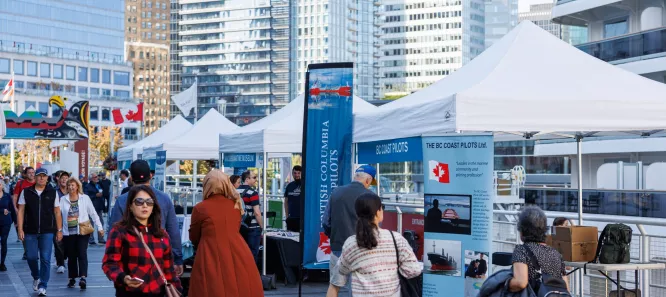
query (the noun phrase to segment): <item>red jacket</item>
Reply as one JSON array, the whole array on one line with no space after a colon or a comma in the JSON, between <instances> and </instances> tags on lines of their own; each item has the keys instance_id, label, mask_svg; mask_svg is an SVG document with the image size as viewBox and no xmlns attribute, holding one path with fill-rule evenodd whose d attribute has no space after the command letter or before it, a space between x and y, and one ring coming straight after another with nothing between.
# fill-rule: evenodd
<instances>
[{"instance_id":1,"label":"red jacket","mask_svg":"<svg viewBox=\"0 0 666 297\"><path fill-rule=\"evenodd\" d=\"M128 232L126 228L120 227L114 227L110 232L102 265L102 269L109 279L114 282L116 288L135 293L160 294L165 284L154 264L150 256L138 236L135 236ZM180 281L175 273L172 252L168 235L164 232L164 236L159 238L147 233L145 227L139 228L143 236L145 241L152 251L157 261L165 274L167 281L182 292ZM124 279L126 275L144 280L144 284L140 287L136 289L131 289L124 284Z\"/></svg>"}]
</instances>

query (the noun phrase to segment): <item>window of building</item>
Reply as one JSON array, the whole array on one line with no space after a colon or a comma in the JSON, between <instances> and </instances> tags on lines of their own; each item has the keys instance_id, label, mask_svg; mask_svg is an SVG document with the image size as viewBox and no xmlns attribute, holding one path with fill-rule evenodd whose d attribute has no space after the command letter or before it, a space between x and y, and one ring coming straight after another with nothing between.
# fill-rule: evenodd
<instances>
[{"instance_id":1,"label":"window of building","mask_svg":"<svg viewBox=\"0 0 666 297\"><path fill-rule=\"evenodd\" d=\"M90 106L89 111L90 109L90 120L99 120L99 107L95 106Z\"/></svg>"},{"instance_id":2,"label":"window of building","mask_svg":"<svg viewBox=\"0 0 666 297\"><path fill-rule=\"evenodd\" d=\"M24 73L24 61L22 60L13 60L13 73L17 75L23 75ZM2 63L1 61L0 64ZM2 67L1 65L0 67Z\"/></svg>"},{"instance_id":3,"label":"window of building","mask_svg":"<svg viewBox=\"0 0 666 297\"><path fill-rule=\"evenodd\" d=\"M148 39L152 39L152 33L151 32L147 32L146 37Z\"/></svg>"},{"instance_id":4,"label":"window of building","mask_svg":"<svg viewBox=\"0 0 666 297\"><path fill-rule=\"evenodd\" d=\"M44 117L48 117L49 107L48 103L46 102L39 102L38 106L38 110L40 114Z\"/></svg>"},{"instance_id":5,"label":"window of building","mask_svg":"<svg viewBox=\"0 0 666 297\"><path fill-rule=\"evenodd\" d=\"M130 92L128 91L118 90L114 90L114 96L124 98L129 98L130 96Z\"/></svg>"},{"instance_id":6,"label":"window of building","mask_svg":"<svg viewBox=\"0 0 666 297\"><path fill-rule=\"evenodd\" d=\"M0 58L0 73L10 73L10 60L8 59Z\"/></svg>"},{"instance_id":7,"label":"window of building","mask_svg":"<svg viewBox=\"0 0 666 297\"><path fill-rule=\"evenodd\" d=\"M61 116L62 114L62 110L59 106L55 105L52 105L51 107L51 111L52 117L54 117L56 118Z\"/></svg>"},{"instance_id":8,"label":"window of building","mask_svg":"<svg viewBox=\"0 0 666 297\"><path fill-rule=\"evenodd\" d=\"M51 64L49 63L40 63L40 77L45 78L50 78L50 70Z\"/></svg>"},{"instance_id":9,"label":"window of building","mask_svg":"<svg viewBox=\"0 0 666 297\"><path fill-rule=\"evenodd\" d=\"M79 86L78 89L78 94L81 95L87 95L88 93L88 87L83 87Z\"/></svg>"},{"instance_id":10,"label":"window of building","mask_svg":"<svg viewBox=\"0 0 666 297\"><path fill-rule=\"evenodd\" d=\"M25 101L25 105L24 106L25 110L31 109L35 109L36 107L36 102L34 101Z\"/></svg>"},{"instance_id":11,"label":"window of building","mask_svg":"<svg viewBox=\"0 0 666 297\"><path fill-rule=\"evenodd\" d=\"M90 82L97 83L99 83L99 69L95 68L91 68L90 71Z\"/></svg>"},{"instance_id":12,"label":"window of building","mask_svg":"<svg viewBox=\"0 0 666 297\"><path fill-rule=\"evenodd\" d=\"M147 5L148 8L152 8L152 3L153 2L149 1L148 0Z\"/></svg>"},{"instance_id":13,"label":"window of building","mask_svg":"<svg viewBox=\"0 0 666 297\"><path fill-rule=\"evenodd\" d=\"M166 30L166 24L162 24L162 30Z\"/></svg>"},{"instance_id":14,"label":"window of building","mask_svg":"<svg viewBox=\"0 0 666 297\"><path fill-rule=\"evenodd\" d=\"M109 89L102 89L102 91L101 95L104 96L111 96L111 90Z\"/></svg>"},{"instance_id":15,"label":"window of building","mask_svg":"<svg viewBox=\"0 0 666 297\"><path fill-rule=\"evenodd\" d=\"M101 110L101 117L102 121L110 121L111 112L110 108L106 107L102 107Z\"/></svg>"},{"instance_id":16,"label":"window of building","mask_svg":"<svg viewBox=\"0 0 666 297\"><path fill-rule=\"evenodd\" d=\"M137 134L137 129L135 128L124 128L124 139L129 140L136 140L138 139Z\"/></svg>"},{"instance_id":17,"label":"window of building","mask_svg":"<svg viewBox=\"0 0 666 297\"><path fill-rule=\"evenodd\" d=\"M147 12L146 17L148 18L152 18L152 12Z\"/></svg>"},{"instance_id":18,"label":"window of building","mask_svg":"<svg viewBox=\"0 0 666 297\"><path fill-rule=\"evenodd\" d=\"M76 67L74 66L68 66L70 65L66 66L66 79L69 80L76 80Z\"/></svg>"},{"instance_id":19,"label":"window of building","mask_svg":"<svg viewBox=\"0 0 666 297\"><path fill-rule=\"evenodd\" d=\"M79 81L88 81L88 68L86 67L79 67L78 78Z\"/></svg>"},{"instance_id":20,"label":"window of building","mask_svg":"<svg viewBox=\"0 0 666 297\"><path fill-rule=\"evenodd\" d=\"M63 65L58 64L54 64L53 67L53 78L58 79L62 79L63 77Z\"/></svg>"},{"instance_id":21,"label":"window of building","mask_svg":"<svg viewBox=\"0 0 666 297\"><path fill-rule=\"evenodd\" d=\"M28 65L27 70L28 76L37 76L37 62L29 61L28 60L27 66Z\"/></svg>"},{"instance_id":22,"label":"window of building","mask_svg":"<svg viewBox=\"0 0 666 297\"><path fill-rule=\"evenodd\" d=\"M622 17L624 18L617 19L610 21L604 23L604 38L611 38L617 36L624 35L628 33L628 26L627 17Z\"/></svg>"},{"instance_id":23,"label":"window of building","mask_svg":"<svg viewBox=\"0 0 666 297\"><path fill-rule=\"evenodd\" d=\"M100 91L100 89L98 88L90 88L90 95L93 96L98 96Z\"/></svg>"},{"instance_id":24,"label":"window of building","mask_svg":"<svg viewBox=\"0 0 666 297\"><path fill-rule=\"evenodd\" d=\"M165 10L166 8L166 3L162 3L162 9Z\"/></svg>"},{"instance_id":25,"label":"window of building","mask_svg":"<svg viewBox=\"0 0 666 297\"><path fill-rule=\"evenodd\" d=\"M152 24L153 23L149 22L148 21L147 26L148 29L152 29Z\"/></svg>"},{"instance_id":26,"label":"window of building","mask_svg":"<svg viewBox=\"0 0 666 297\"><path fill-rule=\"evenodd\" d=\"M111 84L111 70L107 70L103 69L102 72L102 83L109 84Z\"/></svg>"},{"instance_id":27,"label":"window of building","mask_svg":"<svg viewBox=\"0 0 666 297\"><path fill-rule=\"evenodd\" d=\"M115 71L113 72L114 76L114 84L117 85L122 85L129 86L129 76L130 78L129 72L117 71Z\"/></svg>"}]
</instances>

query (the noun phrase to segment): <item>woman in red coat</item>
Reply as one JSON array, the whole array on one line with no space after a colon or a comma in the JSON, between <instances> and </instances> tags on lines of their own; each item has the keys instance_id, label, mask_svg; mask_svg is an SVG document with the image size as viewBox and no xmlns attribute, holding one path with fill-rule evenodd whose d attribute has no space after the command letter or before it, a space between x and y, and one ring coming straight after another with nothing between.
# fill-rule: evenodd
<instances>
[{"instance_id":1,"label":"woman in red coat","mask_svg":"<svg viewBox=\"0 0 666 297\"><path fill-rule=\"evenodd\" d=\"M264 296L260 275L249 248L239 232L241 221L241 216L244 212L240 198L236 190L231 183L228 176L219 170L213 170L205 176L203 184L203 201L194 207L190 229L190 239L196 247L196 256L190 280L189 296L204 297L253 297Z\"/></svg>"}]
</instances>

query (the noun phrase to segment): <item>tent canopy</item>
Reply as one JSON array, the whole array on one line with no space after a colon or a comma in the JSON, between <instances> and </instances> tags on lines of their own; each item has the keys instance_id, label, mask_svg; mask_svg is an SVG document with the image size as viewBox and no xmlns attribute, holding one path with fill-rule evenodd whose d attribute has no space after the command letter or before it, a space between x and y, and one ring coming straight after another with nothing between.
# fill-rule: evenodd
<instances>
[{"instance_id":1,"label":"tent canopy","mask_svg":"<svg viewBox=\"0 0 666 297\"><path fill-rule=\"evenodd\" d=\"M238 126L233 123L214 109L210 109L187 133L182 136L160 144L155 145L148 149L149 151L167 150L167 159L172 160L210 160L219 158L219 148L218 144L219 134L225 132L229 132L238 129Z\"/></svg>"},{"instance_id":2,"label":"tent canopy","mask_svg":"<svg viewBox=\"0 0 666 297\"><path fill-rule=\"evenodd\" d=\"M593 57L562 41L528 21L524 21L487 50L453 74L420 91L380 107L371 112L355 115L354 142L366 142L424 135L438 135L454 132L486 132L495 131L519 134L539 132L532 138L556 138L560 135L593 132L599 135L612 135L611 131L654 131L666 128L666 85L629 72Z\"/></svg>"},{"instance_id":3,"label":"tent canopy","mask_svg":"<svg viewBox=\"0 0 666 297\"><path fill-rule=\"evenodd\" d=\"M178 115L171 120L165 125L140 141L126 147L119 149L117 159L120 161L132 160L136 159L137 155L143 151L143 148L153 146L177 138L192 128L192 124L180 115Z\"/></svg>"},{"instance_id":4,"label":"tent canopy","mask_svg":"<svg viewBox=\"0 0 666 297\"><path fill-rule=\"evenodd\" d=\"M297 153L302 151L302 139L304 104L304 94L299 94L296 98L283 108L272 114L260 120L236 130L231 133L224 133L219 136L219 146L220 152L225 152L229 153L236 152L251 153L262 152L285 153ZM354 113L362 113L367 112L376 108L375 106L354 95L353 100L353 107Z\"/></svg>"}]
</instances>

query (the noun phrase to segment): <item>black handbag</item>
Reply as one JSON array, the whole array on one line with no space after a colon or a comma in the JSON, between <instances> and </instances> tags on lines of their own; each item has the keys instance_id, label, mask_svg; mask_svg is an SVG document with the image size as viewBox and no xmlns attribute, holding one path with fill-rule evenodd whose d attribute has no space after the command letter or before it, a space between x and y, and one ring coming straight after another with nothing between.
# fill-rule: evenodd
<instances>
[{"instance_id":1,"label":"black handbag","mask_svg":"<svg viewBox=\"0 0 666 297\"><path fill-rule=\"evenodd\" d=\"M399 250L394 236L392 231L390 231L394 243L398 268L398 277L399 275L401 297L422 297L422 289L423 283L422 278L422 274L414 278L408 279L403 276L400 272L400 265Z\"/></svg>"}]
</instances>

